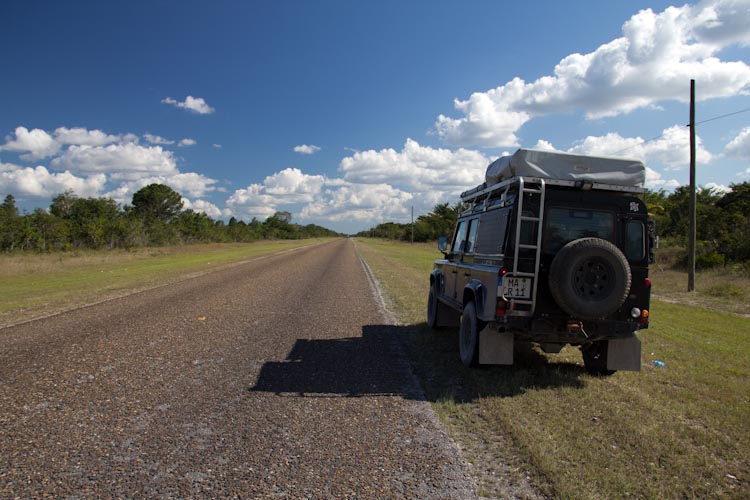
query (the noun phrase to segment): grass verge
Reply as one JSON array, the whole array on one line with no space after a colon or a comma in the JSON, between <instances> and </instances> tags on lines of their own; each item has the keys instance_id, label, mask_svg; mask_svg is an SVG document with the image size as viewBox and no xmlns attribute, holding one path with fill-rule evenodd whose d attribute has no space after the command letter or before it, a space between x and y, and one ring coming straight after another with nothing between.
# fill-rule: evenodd
<instances>
[{"instance_id":1,"label":"grass verge","mask_svg":"<svg viewBox=\"0 0 750 500\"><path fill-rule=\"evenodd\" d=\"M498 485L498 481L523 482L528 474L539 493L556 498L750 498L750 394L750 319L718 310L656 300L652 304L652 327L642 333L643 364L641 373L621 372L607 378L591 377L584 371L578 350L568 347L557 355L546 355L527 346L518 346L515 366L470 370L458 362L456 330L433 332L424 325L428 277L434 259L440 255L434 247L360 239L359 249L380 282L399 320L411 326L411 353L417 375L432 406L473 463L482 495L504 497L511 491ZM667 294L672 282L660 283L658 273L653 278L655 294ZM729 294L734 306L748 306L744 295ZM661 368L651 363L658 358L666 364Z\"/></svg>"},{"instance_id":2,"label":"grass verge","mask_svg":"<svg viewBox=\"0 0 750 500\"><path fill-rule=\"evenodd\" d=\"M120 250L41 254L0 254L0 326L43 316L82 305L123 295L139 290L174 281L263 255L312 243L320 240L286 240L245 244L213 244L151 248L143 248L131 251Z\"/></svg>"}]
</instances>

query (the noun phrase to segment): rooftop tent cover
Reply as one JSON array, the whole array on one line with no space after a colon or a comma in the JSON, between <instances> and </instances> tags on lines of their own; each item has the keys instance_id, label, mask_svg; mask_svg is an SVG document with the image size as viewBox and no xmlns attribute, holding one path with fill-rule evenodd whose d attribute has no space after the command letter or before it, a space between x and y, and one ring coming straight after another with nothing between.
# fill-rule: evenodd
<instances>
[{"instance_id":1,"label":"rooftop tent cover","mask_svg":"<svg viewBox=\"0 0 750 500\"><path fill-rule=\"evenodd\" d=\"M578 155L556 152L526 149L519 149L513 155L501 157L489 165L486 172L486 185L489 186L516 176L524 176L568 180L585 180L605 184L609 184L633 187L643 187L645 183L645 167L642 162L635 160Z\"/></svg>"}]
</instances>

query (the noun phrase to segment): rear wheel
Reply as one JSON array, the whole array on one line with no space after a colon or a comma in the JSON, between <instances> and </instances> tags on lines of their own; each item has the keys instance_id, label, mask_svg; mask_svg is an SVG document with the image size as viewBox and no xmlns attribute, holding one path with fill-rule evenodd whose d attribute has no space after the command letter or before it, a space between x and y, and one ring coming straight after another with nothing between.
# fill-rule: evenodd
<instances>
[{"instance_id":1,"label":"rear wheel","mask_svg":"<svg viewBox=\"0 0 750 500\"><path fill-rule=\"evenodd\" d=\"M478 359L479 349L479 332L484 326L482 322L478 321L474 302L468 302L464 308L461 318L459 334L459 350L460 358L463 364L468 367L474 367L479 365Z\"/></svg>"},{"instance_id":2,"label":"rear wheel","mask_svg":"<svg viewBox=\"0 0 750 500\"><path fill-rule=\"evenodd\" d=\"M608 341L604 341L597 341L581 348L584 365L588 373L597 376L608 376L614 374L617 370L607 370L607 359Z\"/></svg>"}]
</instances>

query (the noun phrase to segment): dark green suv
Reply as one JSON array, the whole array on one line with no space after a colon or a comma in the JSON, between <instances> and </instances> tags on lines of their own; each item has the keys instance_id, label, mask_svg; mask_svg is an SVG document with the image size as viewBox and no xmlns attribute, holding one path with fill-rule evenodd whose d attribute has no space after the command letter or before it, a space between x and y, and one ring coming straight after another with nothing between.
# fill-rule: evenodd
<instances>
[{"instance_id":1,"label":"dark green suv","mask_svg":"<svg viewBox=\"0 0 750 500\"><path fill-rule=\"evenodd\" d=\"M459 350L463 364L512 364L515 339L537 343L546 353L557 353L566 345L580 346L587 371L601 376L620 370L640 370L641 350L637 331L649 327L650 281L647 268L654 257L654 226L648 219L647 208L637 195L644 192L645 166L637 161L521 149L511 156L502 157L488 167L487 182L460 195L467 209L460 214L451 242L442 237L439 246L445 257L436 261L431 275L427 314L430 327L460 325Z\"/></svg>"}]
</instances>

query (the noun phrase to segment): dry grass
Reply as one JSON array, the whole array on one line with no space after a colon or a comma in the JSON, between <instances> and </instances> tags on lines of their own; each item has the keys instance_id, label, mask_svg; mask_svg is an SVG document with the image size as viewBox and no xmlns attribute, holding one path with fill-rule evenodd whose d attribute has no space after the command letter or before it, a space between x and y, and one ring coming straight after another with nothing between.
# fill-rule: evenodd
<instances>
[{"instance_id":1,"label":"dry grass","mask_svg":"<svg viewBox=\"0 0 750 500\"><path fill-rule=\"evenodd\" d=\"M722 312L726 309L747 311L748 299L712 276L700 275L697 292L688 298L709 308L655 300L652 304L652 327L642 333L644 358L641 373L621 372L607 378L590 377L584 370L577 350L567 346L560 355L550 355L519 345L514 366L469 370L458 362L456 331L433 332L423 325L431 262L441 254L433 247L360 240L359 248L385 289L402 321L412 325L412 353L416 372L435 410L469 457L482 461L474 468L483 492L489 496L506 496L507 489L498 490L496 477L502 475L523 484L527 470L540 493L556 498L750 498L750 416L750 319ZM654 292L677 302L683 296L677 284L686 276L668 271L653 272ZM730 282L736 289L747 290L742 281ZM730 291L714 305L715 294ZM667 364L661 369L651 362L657 359Z\"/></svg>"},{"instance_id":2,"label":"dry grass","mask_svg":"<svg viewBox=\"0 0 750 500\"><path fill-rule=\"evenodd\" d=\"M688 280L687 272L679 271L656 266L650 272L653 283L653 296L664 301L701 306L711 309L743 315L750 315L750 277L731 269L718 268L713 270L698 272L695 279L695 291L687 292Z\"/></svg>"}]
</instances>

